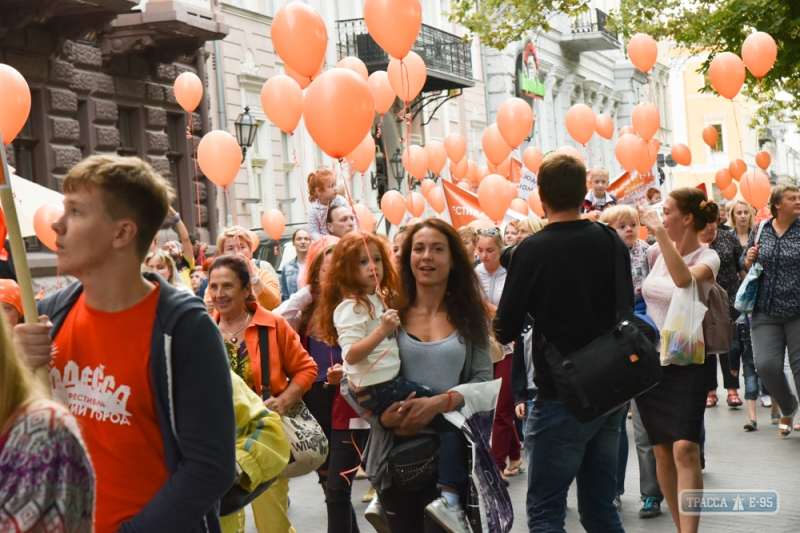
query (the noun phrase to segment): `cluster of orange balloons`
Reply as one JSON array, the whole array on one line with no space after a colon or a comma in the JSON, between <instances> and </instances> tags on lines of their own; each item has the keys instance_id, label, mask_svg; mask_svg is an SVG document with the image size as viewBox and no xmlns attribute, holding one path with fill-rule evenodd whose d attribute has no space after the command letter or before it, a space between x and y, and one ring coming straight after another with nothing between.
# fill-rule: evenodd
<instances>
[{"instance_id":1,"label":"cluster of orange balloons","mask_svg":"<svg viewBox=\"0 0 800 533\"><path fill-rule=\"evenodd\" d=\"M740 91L746 76L745 68L750 71L753 76L760 79L771 69L777 57L777 47L775 41L769 34L762 32L755 32L746 38L742 45L742 58L731 52L723 52L715 55L710 64L708 72L710 81L714 89L724 98L733 99Z\"/></svg>"}]
</instances>

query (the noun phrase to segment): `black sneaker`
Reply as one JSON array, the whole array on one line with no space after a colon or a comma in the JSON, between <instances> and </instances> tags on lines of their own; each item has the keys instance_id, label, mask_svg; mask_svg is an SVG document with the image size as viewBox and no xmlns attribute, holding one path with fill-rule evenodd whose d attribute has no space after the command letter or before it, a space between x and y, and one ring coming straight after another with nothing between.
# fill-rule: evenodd
<instances>
[{"instance_id":1,"label":"black sneaker","mask_svg":"<svg viewBox=\"0 0 800 533\"><path fill-rule=\"evenodd\" d=\"M656 498L647 496L644 500L643 505L639 512L639 518L653 518L661 514L660 506L660 502Z\"/></svg>"},{"instance_id":2,"label":"black sneaker","mask_svg":"<svg viewBox=\"0 0 800 533\"><path fill-rule=\"evenodd\" d=\"M757 422L754 420L750 420L743 426L746 431L753 431L757 430Z\"/></svg>"}]
</instances>

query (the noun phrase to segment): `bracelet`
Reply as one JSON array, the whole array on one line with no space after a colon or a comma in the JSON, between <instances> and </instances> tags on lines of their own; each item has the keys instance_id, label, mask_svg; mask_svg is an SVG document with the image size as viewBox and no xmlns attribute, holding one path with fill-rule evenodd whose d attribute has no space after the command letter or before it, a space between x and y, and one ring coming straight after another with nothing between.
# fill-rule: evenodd
<instances>
[{"instance_id":1,"label":"bracelet","mask_svg":"<svg viewBox=\"0 0 800 533\"><path fill-rule=\"evenodd\" d=\"M450 391L443 393L448 396L448 404L446 410L444 411L445 413L450 412L452 404L452 395L455 391Z\"/></svg>"},{"instance_id":2,"label":"bracelet","mask_svg":"<svg viewBox=\"0 0 800 533\"><path fill-rule=\"evenodd\" d=\"M181 221L181 218L179 214L173 219L173 225L176 224Z\"/></svg>"}]
</instances>

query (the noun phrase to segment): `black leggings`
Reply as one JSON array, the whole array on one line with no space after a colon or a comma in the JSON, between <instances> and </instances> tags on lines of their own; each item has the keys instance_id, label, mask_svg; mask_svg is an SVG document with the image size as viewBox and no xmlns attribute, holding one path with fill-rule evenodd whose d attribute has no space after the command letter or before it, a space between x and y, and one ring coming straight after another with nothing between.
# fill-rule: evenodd
<instances>
[{"instance_id":1,"label":"black leggings","mask_svg":"<svg viewBox=\"0 0 800 533\"><path fill-rule=\"evenodd\" d=\"M330 446L328 458L328 468L327 485L325 489L325 495L328 517L328 533L359 533L355 512L351 502L352 484L356 474L356 469L361 463L359 451L363 452L370 430L339 430L333 429L329 440ZM348 472L345 479L343 472Z\"/></svg>"},{"instance_id":2,"label":"black leggings","mask_svg":"<svg viewBox=\"0 0 800 533\"><path fill-rule=\"evenodd\" d=\"M428 485L416 491L402 491L393 486L379 494L380 502L385 514L387 523L391 533L442 533L446 532L434 520L428 517L425 512L425 507L441 495L434 481Z\"/></svg>"},{"instance_id":3,"label":"black leggings","mask_svg":"<svg viewBox=\"0 0 800 533\"><path fill-rule=\"evenodd\" d=\"M329 385L322 382L314 382L310 390L304 394L303 399L309 411L314 417L320 425L326 437L330 443L331 438L332 412L337 386ZM319 482L324 488L327 481L327 472L329 468L330 453L325 461L317 471Z\"/></svg>"}]
</instances>

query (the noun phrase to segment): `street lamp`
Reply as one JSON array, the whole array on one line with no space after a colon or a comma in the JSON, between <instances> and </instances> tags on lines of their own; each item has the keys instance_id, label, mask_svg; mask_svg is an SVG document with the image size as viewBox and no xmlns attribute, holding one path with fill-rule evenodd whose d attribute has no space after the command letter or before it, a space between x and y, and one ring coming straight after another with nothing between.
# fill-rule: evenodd
<instances>
[{"instance_id":1,"label":"street lamp","mask_svg":"<svg viewBox=\"0 0 800 533\"><path fill-rule=\"evenodd\" d=\"M246 106L243 113L239 115L234 124L238 143L242 149L243 159L246 154L247 149L251 147L254 141L257 129L257 124L249 112L249 106Z\"/></svg>"},{"instance_id":2,"label":"street lamp","mask_svg":"<svg viewBox=\"0 0 800 533\"><path fill-rule=\"evenodd\" d=\"M397 147L395 154L394 153L390 159L390 161L395 180L397 181L397 190L401 190L401 185L404 178L404 169L403 167L401 150Z\"/></svg>"}]
</instances>

